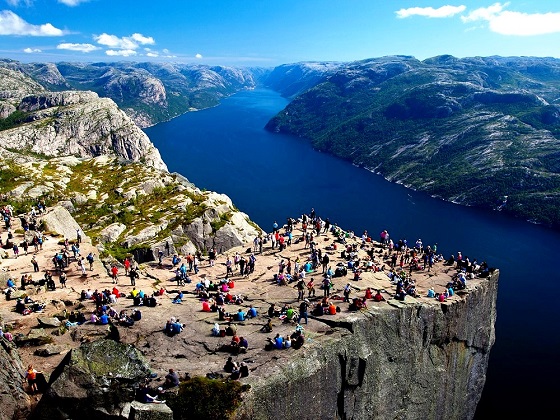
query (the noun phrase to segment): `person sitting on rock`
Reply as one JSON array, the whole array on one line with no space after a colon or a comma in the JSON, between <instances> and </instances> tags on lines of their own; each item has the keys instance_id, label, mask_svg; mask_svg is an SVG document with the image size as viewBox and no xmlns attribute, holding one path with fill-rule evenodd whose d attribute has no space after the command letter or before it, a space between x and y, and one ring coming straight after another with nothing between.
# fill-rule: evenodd
<instances>
[{"instance_id":1,"label":"person sitting on rock","mask_svg":"<svg viewBox=\"0 0 560 420\"><path fill-rule=\"evenodd\" d=\"M170 368L167 375L165 377L165 383L163 384L163 388L169 389L178 386L180 381L179 382L179 377L172 367Z\"/></svg>"},{"instance_id":2,"label":"person sitting on rock","mask_svg":"<svg viewBox=\"0 0 560 420\"><path fill-rule=\"evenodd\" d=\"M103 313L99 318L99 324L103 325L107 325L109 322L109 317L104 311Z\"/></svg>"},{"instance_id":3,"label":"person sitting on rock","mask_svg":"<svg viewBox=\"0 0 560 420\"><path fill-rule=\"evenodd\" d=\"M246 317L246 313L240 308L237 313L236 316L236 320L241 322L245 321Z\"/></svg>"},{"instance_id":4,"label":"person sitting on rock","mask_svg":"<svg viewBox=\"0 0 560 420\"><path fill-rule=\"evenodd\" d=\"M246 338L242 337L240 337L239 343L238 345L240 354L241 353L246 353L246 352L248 349L248 341Z\"/></svg>"},{"instance_id":5,"label":"person sitting on rock","mask_svg":"<svg viewBox=\"0 0 560 420\"><path fill-rule=\"evenodd\" d=\"M380 291L381 290L377 290L375 296L373 297L374 301L379 302L384 301L385 299L382 295Z\"/></svg>"},{"instance_id":6,"label":"person sitting on rock","mask_svg":"<svg viewBox=\"0 0 560 420\"><path fill-rule=\"evenodd\" d=\"M272 318L269 318L267 323L261 328L261 332L272 332L273 329Z\"/></svg>"},{"instance_id":7,"label":"person sitting on rock","mask_svg":"<svg viewBox=\"0 0 560 420\"><path fill-rule=\"evenodd\" d=\"M221 331L220 327L218 323L215 323L211 331L211 335L215 337L219 337L221 335Z\"/></svg>"},{"instance_id":8,"label":"person sitting on rock","mask_svg":"<svg viewBox=\"0 0 560 420\"><path fill-rule=\"evenodd\" d=\"M240 368L239 369L240 377L248 377L249 375L249 370L247 365L245 362L241 362Z\"/></svg>"},{"instance_id":9,"label":"person sitting on rock","mask_svg":"<svg viewBox=\"0 0 560 420\"><path fill-rule=\"evenodd\" d=\"M233 361L231 355L227 360L223 368L225 372L230 373L234 370L233 369L237 367L237 364Z\"/></svg>"},{"instance_id":10,"label":"person sitting on rock","mask_svg":"<svg viewBox=\"0 0 560 420\"><path fill-rule=\"evenodd\" d=\"M180 291L173 300L172 303L177 304L181 304L182 300L184 296L183 292L181 291Z\"/></svg>"},{"instance_id":11,"label":"person sitting on rock","mask_svg":"<svg viewBox=\"0 0 560 420\"><path fill-rule=\"evenodd\" d=\"M143 403L148 403L163 404L167 401L163 400L158 400L157 398L157 394L156 396L152 396L149 392L153 392L148 388L146 384L141 384L138 390L136 398L139 401Z\"/></svg>"},{"instance_id":12,"label":"person sitting on rock","mask_svg":"<svg viewBox=\"0 0 560 420\"><path fill-rule=\"evenodd\" d=\"M18 298L16 302L15 311L20 314L23 314L24 312L27 308L21 298Z\"/></svg>"},{"instance_id":13,"label":"person sitting on rock","mask_svg":"<svg viewBox=\"0 0 560 420\"><path fill-rule=\"evenodd\" d=\"M247 313L247 317L249 318L253 318L257 317L257 311L251 304L250 307Z\"/></svg>"}]
</instances>

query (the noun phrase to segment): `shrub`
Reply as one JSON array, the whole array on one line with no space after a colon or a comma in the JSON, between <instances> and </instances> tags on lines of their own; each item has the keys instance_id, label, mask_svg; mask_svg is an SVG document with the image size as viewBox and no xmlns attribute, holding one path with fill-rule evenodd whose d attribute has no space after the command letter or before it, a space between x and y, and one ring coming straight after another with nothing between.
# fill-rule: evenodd
<instances>
[{"instance_id":1,"label":"shrub","mask_svg":"<svg viewBox=\"0 0 560 420\"><path fill-rule=\"evenodd\" d=\"M173 410L174 418L179 420L184 419L203 419L228 420L240 404L242 399L241 394L246 388L237 381L210 379L203 377L195 377L181 383L177 396L172 399L168 399L168 404Z\"/></svg>"}]
</instances>

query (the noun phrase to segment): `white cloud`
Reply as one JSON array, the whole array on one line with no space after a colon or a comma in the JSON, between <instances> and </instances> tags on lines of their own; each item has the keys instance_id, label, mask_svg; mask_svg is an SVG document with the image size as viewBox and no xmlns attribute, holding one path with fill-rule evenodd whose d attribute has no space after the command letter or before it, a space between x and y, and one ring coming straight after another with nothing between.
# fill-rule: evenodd
<instances>
[{"instance_id":1,"label":"white cloud","mask_svg":"<svg viewBox=\"0 0 560 420\"><path fill-rule=\"evenodd\" d=\"M34 48L25 48L23 51L23 52L28 53L41 53L42 51L42 50Z\"/></svg>"},{"instance_id":2,"label":"white cloud","mask_svg":"<svg viewBox=\"0 0 560 420\"><path fill-rule=\"evenodd\" d=\"M462 5L458 6L445 5L436 9L429 7L414 7L405 9L401 9L395 12L398 18L405 18L416 15L431 18L444 18L451 17L457 14L461 13L466 10L466 6Z\"/></svg>"},{"instance_id":3,"label":"white cloud","mask_svg":"<svg viewBox=\"0 0 560 420\"><path fill-rule=\"evenodd\" d=\"M146 56L151 57L157 57L160 55L157 53L153 52L150 52L146 53Z\"/></svg>"},{"instance_id":4,"label":"white cloud","mask_svg":"<svg viewBox=\"0 0 560 420\"><path fill-rule=\"evenodd\" d=\"M487 21L491 31L503 35L533 36L554 33L560 33L560 13L537 13L531 14L504 10L510 3L496 3L486 8L480 8L473 11L466 16L462 17L463 22L467 23L477 21Z\"/></svg>"},{"instance_id":5,"label":"white cloud","mask_svg":"<svg viewBox=\"0 0 560 420\"><path fill-rule=\"evenodd\" d=\"M170 54L170 51L168 49L164 49L162 50L164 54Z\"/></svg>"},{"instance_id":6,"label":"white cloud","mask_svg":"<svg viewBox=\"0 0 560 420\"><path fill-rule=\"evenodd\" d=\"M113 56L120 56L127 57L136 55L138 53L134 50L130 49L122 49L120 50L108 50L106 51L106 55Z\"/></svg>"},{"instance_id":7,"label":"white cloud","mask_svg":"<svg viewBox=\"0 0 560 420\"><path fill-rule=\"evenodd\" d=\"M155 40L151 37L147 37L139 33L135 33L130 36L120 37L120 38L114 35L104 33L100 35L94 36L94 40L99 44L110 48L112 48L106 51L106 54L112 56L120 56L129 57L137 54L136 50L142 45L148 45L155 44Z\"/></svg>"},{"instance_id":8,"label":"white cloud","mask_svg":"<svg viewBox=\"0 0 560 420\"><path fill-rule=\"evenodd\" d=\"M134 33L130 38L142 45L152 45L156 43L152 37L146 37L141 34L137 33Z\"/></svg>"},{"instance_id":9,"label":"white cloud","mask_svg":"<svg viewBox=\"0 0 560 420\"><path fill-rule=\"evenodd\" d=\"M82 53L88 53L102 48L95 46L91 44L71 43L61 43L55 48L65 50L84 52Z\"/></svg>"},{"instance_id":10,"label":"white cloud","mask_svg":"<svg viewBox=\"0 0 560 420\"><path fill-rule=\"evenodd\" d=\"M200 59L204 57L199 53L198 52L195 56L195 58Z\"/></svg>"},{"instance_id":11,"label":"white cloud","mask_svg":"<svg viewBox=\"0 0 560 420\"><path fill-rule=\"evenodd\" d=\"M58 2L66 5L72 7L79 5L80 3L84 3L90 0L58 0Z\"/></svg>"},{"instance_id":12,"label":"white cloud","mask_svg":"<svg viewBox=\"0 0 560 420\"><path fill-rule=\"evenodd\" d=\"M16 35L39 36L61 36L65 34L65 31L59 29L48 23L40 25L34 25L27 22L14 13L8 10L4 10L0 12L0 35Z\"/></svg>"}]
</instances>

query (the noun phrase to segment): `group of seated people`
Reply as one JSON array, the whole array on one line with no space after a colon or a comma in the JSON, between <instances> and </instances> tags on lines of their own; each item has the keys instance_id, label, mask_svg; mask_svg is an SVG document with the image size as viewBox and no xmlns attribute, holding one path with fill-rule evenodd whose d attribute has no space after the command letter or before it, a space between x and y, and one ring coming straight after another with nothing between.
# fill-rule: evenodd
<instances>
[{"instance_id":1,"label":"group of seated people","mask_svg":"<svg viewBox=\"0 0 560 420\"><path fill-rule=\"evenodd\" d=\"M146 294L143 290L137 290L134 286L130 294L130 295L133 300L133 306L137 306L156 307L158 303L156 296L158 296L166 292L162 289L155 292L151 295Z\"/></svg>"},{"instance_id":2,"label":"group of seated people","mask_svg":"<svg viewBox=\"0 0 560 420\"><path fill-rule=\"evenodd\" d=\"M292 334L282 337L278 332L274 338L268 337L265 346L265 350L279 350L291 348L298 349L302 347L305 340L303 330L303 326L297 325L295 330Z\"/></svg>"},{"instance_id":3,"label":"group of seated people","mask_svg":"<svg viewBox=\"0 0 560 420\"><path fill-rule=\"evenodd\" d=\"M122 326L130 327L134 325L134 323L141 320L142 314L140 310L134 309L130 315L128 313L126 309L124 309L118 312L113 308L107 305L98 306L90 315L90 323L102 325L107 325L110 323L115 323Z\"/></svg>"},{"instance_id":4,"label":"group of seated people","mask_svg":"<svg viewBox=\"0 0 560 420\"><path fill-rule=\"evenodd\" d=\"M247 377L249 374L249 370L247 365L245 362L241 362L238 366L237 362L233 361L231 355L227 360L224 366L224 371L231 374L230 379L238 380L241 377Z\"/></svg>"},{"instance_id":5,"label":"group of seated people","mask_svg":"<svg viewBox=\"0 0 560 420\"><path fill-rule=\"evenodd\" d=\"M329 315L336 315L337 312L340 312L340 307L338 307L326 296L321 299L321 301L315 305L311 313L316 316Z\"/></svg>"},{"instance_id":6,"label":"group of seated people","mask_svg":"<svg viewBox=\"0 0 560 420\"><path fill-rule=\"evenodd\" d=\"M290 304L286 304L281 307L277 307L274 303L271 303L269 308L267 312L269 317L272 318L277 317L284 322L288 323L292 322L297 321L299 315L297 311Z\"/></svg>"},{"instance_id":7,"label":"group of seated people","mask_svg":"<svg viewBox=\"0 0 560 420\"><path fill-rule=\"evenodd\" d=\"M164 333L170 337L171 337L183 331L186 326L186 324L180 322L180 320L175 318L176 317L171 317L168 321L167 319L164 329Z\"/></svg>"},{"instance_id":8,"label":"group of seated people","mask_svg":"<svg viewBox=\"0 0 560 420\"><path fill-rule=\"evenodd\" d=\"M39 302L34 301L31 297L27 296L24 299L20 298L17 299L15 307L15 312L16 312L22 315L27 315L33 312L41 312L45 309L46 305L45 303Z\"/></svg>"}]
</instances>

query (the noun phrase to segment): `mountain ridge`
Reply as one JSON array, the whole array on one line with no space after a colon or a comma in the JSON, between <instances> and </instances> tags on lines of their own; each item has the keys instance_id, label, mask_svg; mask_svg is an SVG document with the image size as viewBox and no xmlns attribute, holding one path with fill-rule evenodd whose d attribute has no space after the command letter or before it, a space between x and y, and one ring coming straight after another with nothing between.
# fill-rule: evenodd
<instances>
[{"instance_id":1,"label":"mountain ridge","mask_svg":"<svg viewBox=\"0 0 560 420\"><path fill-rule=\"evenodd\" d=\"M449 56L441 56L422 61L409 57L392 56L350 63L322 82L297 97L266 125L268 129L310 139L316 149L332 153L379 174L390 180L456 203L496 209L539 223L560 227L560 179L557 150L560 145L560 59L481 57L459 59Z\"/></svg>"}]
</instances>

